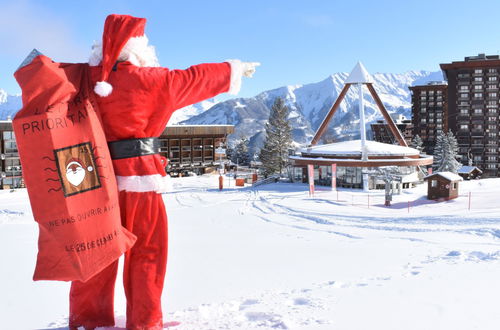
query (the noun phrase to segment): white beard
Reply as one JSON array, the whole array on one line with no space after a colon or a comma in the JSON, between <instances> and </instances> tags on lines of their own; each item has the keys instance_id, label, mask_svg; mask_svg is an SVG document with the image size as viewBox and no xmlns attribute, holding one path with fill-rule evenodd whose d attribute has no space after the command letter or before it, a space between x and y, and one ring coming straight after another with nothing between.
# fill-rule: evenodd
<instances>
[{"instance_id":1,"label":"white beard","mask_svg":"<svg viewBox=\"0 0 500 330\"><path fill-rule=\"evenodd\" d=\"M74 171L70 168L67 169L66 173L66 177L69 183L76 187L82 183L85 177L86 173L86 171L80 166Z\"/></svg>"},{"instance_id":2,"label":"white beard","mask_svg":"<svg viewBox=\"0 0 500 330\"><path fill-rule=\"evenodd\" d=\"M139 37L134 37L128 40L128 41L122 50L117 60L120 61L129 61L134 65L140 67L159 67L160 65L155 50L154 46L148 44L148 39L146 35ZM102 60L102 41L94 42L89 60L89 66L98 66Z\"/></svg>"}]
</instances>

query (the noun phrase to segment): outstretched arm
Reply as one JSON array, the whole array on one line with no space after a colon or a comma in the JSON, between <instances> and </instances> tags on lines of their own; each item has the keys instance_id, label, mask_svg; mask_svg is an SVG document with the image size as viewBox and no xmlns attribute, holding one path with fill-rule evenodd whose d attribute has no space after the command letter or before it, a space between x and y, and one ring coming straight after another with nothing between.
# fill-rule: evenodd
<instances>
[{"instance_id":1,"label":"outstretched arm","mask_svg":"<svg viewBox=\"0 0 500 330\"><path fill-rule=\"evenodd\" d=\"M251 77L255 71L255 67L259 65L258 63L242 62L238 60L228 60L227 62L221 63L200 64L191 67L185 70L176 70L166 71L165 84L164 88L166 100L170 104L170 108L174 110L199 102L225 92L228 92L234 95L238 93L241 87L241 80L243 76Z\"/></svg>"}]
</instances>

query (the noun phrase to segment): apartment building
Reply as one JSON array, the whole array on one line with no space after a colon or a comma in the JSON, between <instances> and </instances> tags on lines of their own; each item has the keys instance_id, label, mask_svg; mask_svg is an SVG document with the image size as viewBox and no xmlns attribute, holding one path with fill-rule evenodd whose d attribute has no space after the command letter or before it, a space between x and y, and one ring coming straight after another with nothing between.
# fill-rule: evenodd
<instances>
[{"instance_id":1,"label":"apartment building","mask_svg":"<svg viewBox=\"0 0 500 330\"><path fill-rule=\"evenodd\" d=\"M10 189L23 187L24 183L22 179L22 172L21 165L14 134L11 121L0 121L0 189Z\"/></svg>"},{"instance_id":2,"label":"apartment building","mask_svg":"<svg viewBox=\"0 0 500 330\"><path fill-rule=\"evenodd\" d=\"M388 125L385 120L377 120L376 122L371 124L371 127L373 136L373 140L384 143L393 144L398 144L396 139L390 130ZM399 130L403 136L407 144L410 145L412 141L413 135L413 125L411 120L402 115L399 115L395 118L393 118L396 125Z\"/></svg>"},{"instance_id":3,"label":"apartment building","mask_svg":"<svg viewBox=\"0 0 500 330\"><path fill-rule=\"evenodd\" d=\"M476 56L465 57L464 61L440 64L448 83L447 95L448 99L448 126L456 136L459 146L460 161L465 165L472 164L483 170L483 176L493 177L500 176L499 129L499 107L500 59L498 55L491 55L480 54Z\"/></svg>"},{"instance_id":4,"label":"apartment building","mask_svg":"<svg viewBox=\"0 0 500 330\"><path fill-rule=\"evenodd\" d=\"M442 132L448 132L448 101L447 94L448 86L446 82L440 81L434 81L424 85L410 87L412 103L412 120L413 136L419 135L423 142L423 152L432 154L437 135Z\"/></svg>"}]
</instances>

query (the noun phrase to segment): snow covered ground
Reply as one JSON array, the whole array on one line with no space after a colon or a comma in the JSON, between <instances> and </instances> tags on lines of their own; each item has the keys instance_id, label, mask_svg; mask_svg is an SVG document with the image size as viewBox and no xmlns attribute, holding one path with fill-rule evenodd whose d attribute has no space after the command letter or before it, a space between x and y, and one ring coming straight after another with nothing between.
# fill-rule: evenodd
<instances>
[{"instance_id":1,"label":"snow covered ground","mask_svg":"<svg viewBox=\"0 0 500 330\"><path fill-rule=\"evenodd\" d=\"M479 329L499 329L500 275L500 178L460 183L460 198L446 202L428 201L424 198L426 186L408 190L394 197L392 208L383 207L383 192L364 192L351 190L329 191L323 187L309 198L307 185L279 183L256 187L235 188L233 179L224 191L218 192L216 175L173 179L174 192L164 195L169 217L169 259L163 304L166 327L178 322L172 329L384 329ZM36 255L37 227L32 218L26 190L0 192L0 329L67 329L69 283L31 282ZM116 302L117 329L124 328L125 299L121 285L117 285Z\"/></svg>"}]
</instances>

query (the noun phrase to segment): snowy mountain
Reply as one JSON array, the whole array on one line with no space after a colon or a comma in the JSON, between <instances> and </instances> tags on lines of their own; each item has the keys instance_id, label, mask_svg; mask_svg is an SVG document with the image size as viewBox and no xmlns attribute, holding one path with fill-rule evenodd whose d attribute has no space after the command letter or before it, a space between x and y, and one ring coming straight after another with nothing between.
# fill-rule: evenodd
<instances>
[{"instance_id":1,"label":"snowy mountain","mask_svg":"<svg viewBox=\"0 0 500 330\"><path fill-rule=\"evenodd\" d=\"M8 95L7 92L0 88L0 120L4 120L10 117L14 117L15 113L22 107L21 95Z\"/></svg>"},{"instance_id":2,"label":"snowy mountain","mask_svg":"<svg viewBox=\"0 0 500 330\"><path fill-rule=\"evenodd\" d=\"M194 116L198 115L212 107L219 102L215 99L210 99L199 103L192 105L186 107L179 110L174 113L169 122L170 125L176 124L182 121L184 121ZM0 89L0 120L4 120L9 117L13 118L17 111L21 109L22 103L21 95L10 95L2 89Z\"/></svg>"},{"instance_id":3,"label":"snowy mountain","mask_svg":"<svg viewBox=\"0 0 500 330\"><path fill-rule=\"evenodd\" d=\"M259 148L264 138L262 133L269 115L270 109L276 97L283 97L290 110L290 119L292 123L294 142L303 145L309 143L317 129L330 109L343 87L344 82L348 75L347 73L337 73L320 82L303 85L287 86L264 92L252 98L241 98L229 100L217 104L208 110L181 123L184 124L234 124L236 133L230 137L230 141L235 141L244 136L250 139L252 149ZM429 81L438 80L443 80L442 72L416 71L410 71L402 74L378 73L373 75L375 88L390 113L395 114L402 114L410 118L411 110L411 96L408 86L424 84ZM358 136L358 130L359 118L357 108L358 91L355 87L351 87L333 119L329 130L325 135L326 139L343 140ZM365 112L368 124L383 117L382 116L368 90L364 87L365 101Z\"/></svg>"},{"instance_id":4,"label":"snowy mountain","mask_svg":"<svg viewBox=\"0 0 500 330\"><path fill-rule=\"evenodd\" d=\"M219 102L214 98L212 98L193 105L188 106L180 109L174 112L167 125L174 125L186 120L190 118L198 115L209 109Z\"/></svg>"}]
</instances>

